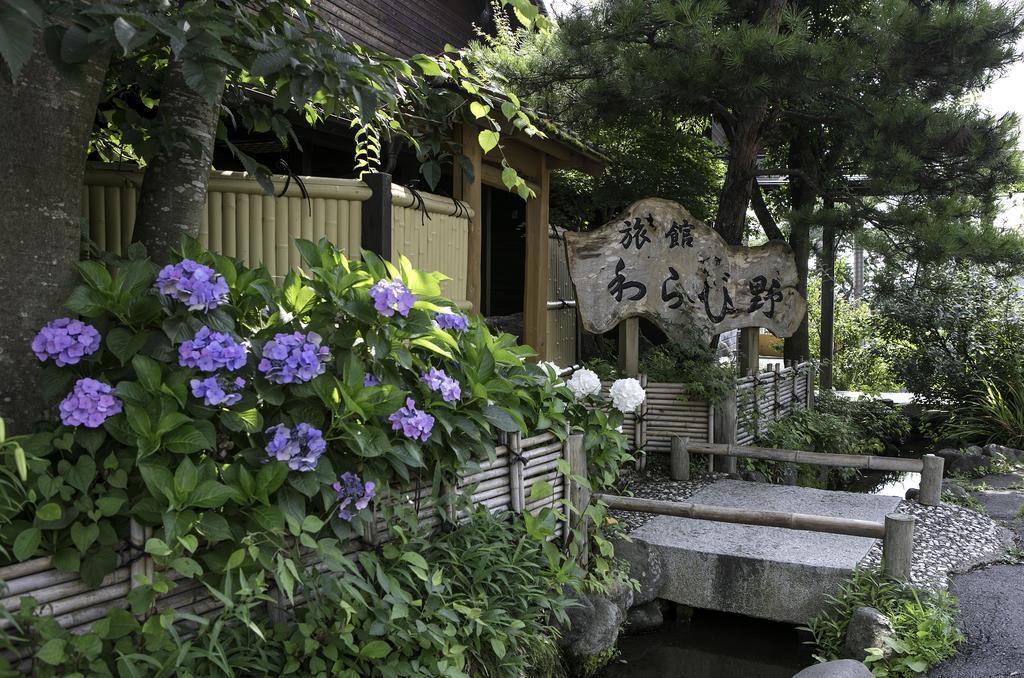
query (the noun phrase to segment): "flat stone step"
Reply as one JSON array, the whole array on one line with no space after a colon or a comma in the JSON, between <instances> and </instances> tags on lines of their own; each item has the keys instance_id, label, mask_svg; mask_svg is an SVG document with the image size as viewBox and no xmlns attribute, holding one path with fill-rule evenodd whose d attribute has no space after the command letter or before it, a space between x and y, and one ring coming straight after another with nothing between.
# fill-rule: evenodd
<instances>
[{"instance_id":1,"label":"flat stone step","mask_svg":"<svg viewBox=\"0 0 1024 678\"><path fill-rule=\"evenodd\" d=\"M792 623L806 623L824 607L827 596L835 592L872 547L874 539L770 527L753 526L662 516L656 516L631 534L633 539L646 542L660 554L666 575L659 597L697 608L724 611ZM883 522L885 515L896 510L901 498L738 481L724 479L698 491L688 500L692 503L850 518Z\"/></svg>"}]
</instances>

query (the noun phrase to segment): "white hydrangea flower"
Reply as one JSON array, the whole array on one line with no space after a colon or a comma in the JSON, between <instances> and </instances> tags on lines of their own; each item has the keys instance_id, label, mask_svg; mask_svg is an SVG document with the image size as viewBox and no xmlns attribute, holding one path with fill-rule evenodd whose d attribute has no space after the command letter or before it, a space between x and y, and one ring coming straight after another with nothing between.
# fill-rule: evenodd
<instances>
[{"instance_id":1,"label":"white hydrangea flower","mask_svg":"<svg viewBox=\"0 0 1024 678\"><path fill-rule=\"evenodd\" d=\"M599 394L601 390L601 384L600 379L596 373L588 369L584 368L574 372L566 384L569 389L577 400L593 395Z\"/></svg>"},{"instance_id":2,"label":"white hydrangea flower","mask_svg":"<svg viewBox=\"0 0 1024 678\"><path fill-rule=\"evenodd\" d=\"M629 413L633 412L643 403L646 395L638 380L634 378L623 378L615 381L612 385L609 392L612 399L613 406L617 409L624 413Z\"/></svg>"}]
</instances>

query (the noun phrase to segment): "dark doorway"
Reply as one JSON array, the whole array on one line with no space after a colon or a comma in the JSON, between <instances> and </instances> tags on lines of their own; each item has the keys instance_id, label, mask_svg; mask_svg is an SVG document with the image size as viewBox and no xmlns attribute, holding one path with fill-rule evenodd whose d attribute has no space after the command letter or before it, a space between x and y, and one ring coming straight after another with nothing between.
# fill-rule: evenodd
<instances>
[{"instance_id":1,"label":"dark doorway","mask_svg":"<svg viewBox=\"0 0 1024 678\"><path fill-rule=\"evenodd\" d=\"M481 300L482 312L487 317L522 314L525 282L525 203L520 197L505 190L484 186L482 190L483 221L482 256L482 274L483 280Z\"/></svg>"}]
</instances>

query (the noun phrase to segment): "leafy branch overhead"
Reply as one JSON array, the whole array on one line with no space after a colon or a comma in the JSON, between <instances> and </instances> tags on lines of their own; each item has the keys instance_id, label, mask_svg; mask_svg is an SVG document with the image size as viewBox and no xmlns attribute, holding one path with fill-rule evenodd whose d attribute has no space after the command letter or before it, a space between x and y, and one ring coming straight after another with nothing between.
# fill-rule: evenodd
<instances>
[{"instance_id":1,"label":"leafy branch overhead","mask_svg":"<svg viewBox=\"0 0 1024 678\"><path fill-rule=\"evenodd\" d=\"M223 93L226 106L218 135L224 141L229 127L273 134L284 145L299 144L291 122L295 113L312 126L330 119L349 121L358 131L355 167L368 172L380 165L383 142L403 140L418 154L424 178L432 190L439 183L444 162L464 166L462 148L453 140L452 127L460 123L481 126L478 142L485 153L499 147L501 130L517 130L529 135L543 136L515 95L509 94L500 78L451 46L439 55L418 54L403 60L350 42L318 16L307 0L254 0L247 2L197 2L169 3L156 0L86 3L62 0L49 4L46 18L37 0L5 0L0 7L0 56L8 74L16 80L37 40L45 40L51 59L69 71L97 52L109 51L114 55L108 75L107 98L101 106L106 123L94 137L93 148L105 158L132 159L145 164L147 158L192 136L193 130L175 127L160 129L147 111L159 108L162 77L171 61L181 62L187 86L212 103ZM233 145L228 146L267 192L271 192L270 171ZM544 29L549 24L528 1L509 0L524 25ZM514 169L502 176L507 187L526 197L531 193Z\"/></svg>"}]
</instances>

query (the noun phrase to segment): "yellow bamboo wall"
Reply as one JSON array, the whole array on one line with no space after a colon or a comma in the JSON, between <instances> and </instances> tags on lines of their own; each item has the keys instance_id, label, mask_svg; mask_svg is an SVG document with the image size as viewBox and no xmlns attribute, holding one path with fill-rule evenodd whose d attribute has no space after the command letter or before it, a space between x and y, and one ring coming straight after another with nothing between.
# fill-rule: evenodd
<instances>
[{"instance_id":1,"label":"yellow bamboo wall","mask_svg":"<svg viewBox=\"0 0 1024 678\"><path fill-rule=\"evenodd\" d=\"M442 283L442 294L456 301L466 300L469 219L473 214L466 205L453 199L414 191L395 185L392 192L392 258L397 261L399 255L405 255L417 269L431 271L441 271L453 279Z\"/></svg>"},{"instance_id":2,"label":"yellow bamboo wall","mask_svg":"<svg viewBox=\"0 0 1024 678\"><path fill-rule=\"evenodd\" d=\"M266 195L258 183L239 172L211 172L206 210L200 225L200 241L203 246L253 265L264 264L272 275L280 278L299 263L298 251L292 244L297 237L316 241L325 236L351 256L359 256L361 235L362 204L372 192L361 180L302 177L310 200L305 200L297 183L292 180L285 191L285 177L274 177L275 195ZM443 284L443 292L457 302L465 300L468 251L468 207L451 199L427 193L416 193L396 185L392 193L393 257L403 253L420 269L441 271L453 279ZM119 254L130 244L142 174L137 168L120 169L115 166L92 165L87 169L83 198L83 232L101 249Z\"/></svg>"},{"instance_id":3,"label":"yellow bamboo wall","mask_svg":"<svg viewBox=\"0 0 1024 678\"><path fill-rule=\"evenodd\" d=\"M566 308L549 308L547 312L547 359L561 366L571 366L577 362L577 310L571 306ZM575 293L569 273L563 236L564 230L551 229L549 233L549 268L548 299L552 301L575 301Z\"/></svg>"}]
</instances>

